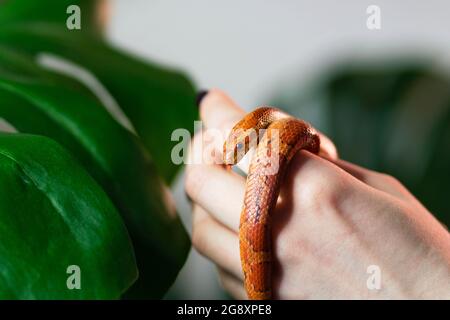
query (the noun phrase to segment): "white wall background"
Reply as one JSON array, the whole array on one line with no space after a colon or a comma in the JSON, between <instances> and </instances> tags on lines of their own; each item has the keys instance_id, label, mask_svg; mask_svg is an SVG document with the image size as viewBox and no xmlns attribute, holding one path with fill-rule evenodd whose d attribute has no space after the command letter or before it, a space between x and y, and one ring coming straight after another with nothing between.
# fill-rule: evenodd
<instances>
[{"instance_id":1,"label":"white wall background","mask_svg":"<svg viewBox=\"0 0 450 320\"><path fill-rule=\"evenodd\" d=\"M294 77L297 82L323 70L334 63L350 57L375 59L404 53L415 54L425 54L441 65L450 66L450 0L409 1L405 0L346 0L342 1L330 0L286 0L282 1L240 0L114 0L112 20L108 30L108 36L113 43L145 58L185 70L200 88L220 87L228 92L239 103L248 109L264 102L276 88L288 84ZM183 293L183 298L216 298L221 297L213 266L193 251L174 287ZM368 30L366 26L366 8L373 3L381 8L381 30ZM190 223L189 207L185 201L181 179L174 189L180 214L189 227Z\"/></svg>"}]
</instances>

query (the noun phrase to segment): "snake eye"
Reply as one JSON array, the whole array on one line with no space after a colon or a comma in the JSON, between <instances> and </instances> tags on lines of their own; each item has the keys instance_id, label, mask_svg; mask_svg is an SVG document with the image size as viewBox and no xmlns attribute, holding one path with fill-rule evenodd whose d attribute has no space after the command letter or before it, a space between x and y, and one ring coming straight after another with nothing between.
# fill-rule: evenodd
<instances>
[{"instance_id":1,"label":"snake eye","mask_svg":"<svg viewBox=\"0 0 450 320\"><path fill-rule=\"evenodd\" d=\"M243 146L244 146L242 142L239 142L236 146L238 150L242 150Z\"/></svg>"}]
</instances>

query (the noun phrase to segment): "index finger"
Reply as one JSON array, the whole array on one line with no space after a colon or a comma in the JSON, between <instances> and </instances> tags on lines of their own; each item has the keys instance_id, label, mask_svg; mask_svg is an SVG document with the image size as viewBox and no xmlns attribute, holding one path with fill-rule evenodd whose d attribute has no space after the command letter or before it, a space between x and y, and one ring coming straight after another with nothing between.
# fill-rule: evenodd
<instances>
[{"instance_id":1,"label":"index finger","mask_svg":"<svg viewBox=\"0 0 450 320\"><path fill-rule=\"evenodd\" d=\"M236 123L246 115L245 111L240 107L227 95L222 91L218 89L210 89L200 102L200 113L201 119L204 123L206 129L212 129L222 131L223 140L214 140L214 149L221 154L226 136ZM333 159L337 159L338 156L336 148L333 142L326 136L318 131L321 141L321 148L320 155L326 158ZM245 158L243 162L238 165L244 172L248 172L248 159L251 159L251 153L250 156Z\"/></svg>"},{"instance_id":2,"label":"index finger","mask_svg":"<svg viewBox=\"0 0 450 320\"><path fill-rule=\"evenodd\" d=\"M204 123L206 128L211 129L217 129L222 131L231 130L234 125L245 116L245 111L240 107L227 95L222 91L218 89L210 89L208 92L200 102L200 115L201 119Z\"/></svg>"}]
</instances>

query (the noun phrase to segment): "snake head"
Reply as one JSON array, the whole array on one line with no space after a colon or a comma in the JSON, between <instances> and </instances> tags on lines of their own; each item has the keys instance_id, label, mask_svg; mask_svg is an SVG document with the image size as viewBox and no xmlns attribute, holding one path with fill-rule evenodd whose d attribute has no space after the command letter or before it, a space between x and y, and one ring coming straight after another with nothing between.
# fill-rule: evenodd
<instances>
[{"instance_id":1,"label":"snake head","mask_svg":"<svg viewBox=\"0 0 450 320\"><path fill-rule=\"evenodd\" d=\"M235 125L231 131L231 132L224 144L223 151L223 160L225 165L235 165L240 161L251 148L256 148L262 135L264 134L265 130L274 120L289 117L287 115L278 109L266 106L264 107L260 107L248 114Z\"/></svg>"}]
</instances>

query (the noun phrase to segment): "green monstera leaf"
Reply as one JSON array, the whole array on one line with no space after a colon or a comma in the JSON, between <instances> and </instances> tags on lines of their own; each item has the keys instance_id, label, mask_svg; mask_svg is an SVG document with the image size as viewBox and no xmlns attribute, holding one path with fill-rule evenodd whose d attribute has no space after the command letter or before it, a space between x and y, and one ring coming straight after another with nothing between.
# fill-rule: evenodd
<instances>
[{"instance_id":1,"label":"green monstera leaf","mask_svg":"<svg viewBox=\"0 0 450 320\"><path fill-rule=\"evenodd\" d=\"M101 37L94 24L83 24L82 31L69 31L61 21L61 11L67 3L63 1L52 9L47 18L43 11L29 20L25 13L30 13L27 1L17 0L21 5L7 7L0 4L0 10L7 8L0 16L5 22L0 30L0 118L20 132L50 137L68 150L72 155L97 182L109 197L123 219L131 239L139 272L139 279L121 296L132 298L161 298L173 282L184 263L190 248L189 238L169 199L166 184L171 182L180 167L171 161L171 149L176 142L171 142L171 133L178 128L186 128L191 131L198 112L194 102L195 94L192 84L183 74L136 59L111 47ZM92 74L112 96L127 119L121 119L109 112L103 100L84 82L72 74L51 71L48 67L43 67L38 58L42 55L52 56L80 67ZM75 1L90 18L94 6L85 6L88 1ZM11 263L23 267L32 262L27 259ZM32 297L35 289L28 288ZM43 6L53 1L42 1ZM127 120L131 127L123 125Z\"/></svg>"},{"instance_id":2,"label":"green monstera leaf","mask_svg":"<svg viewBox=\"0 0 450 320\"><path fill-rule=\"evenodd\" d=\"M156 171L145 149L134 135L120 125L98 102L76 90L51 83L47 83L42 80L38 81L12 79L0 76L0 116L21 132L45 135L53 138L66 147L104 188L120 211L128 228L135 247L140 275L137 285L142 286L147 297L159 297L165 292L184 261L189 248L189 239L178 217L171 216L165 200L165 190L162 180L156 175ZM155 279L152 275L156 273L160 276Z\"/></svg>"},{"instance_id":3,"label":"green monstera leaf","mask_svg":"<svg viewBox=\"0 0 450 320\"><path fill-rule=\"evenodd\" d=\"M0 299L118 299L124 291L131 286L137 276L137 272L133 250L128 234L118 213L106 194L66 150L50 139L38 136L0 133L0 235Z\"/></svg>"},{"instance_id":4,"label":"green monstera leaf","mask_svg":"<svg viewBox=\"0 0 450 320\"><path fill-rule=\"evenodd\" d=\"M43 53L56 55L84 67L94 74L112 95L124 113L129 119L143 143L150 152L158 171L168 183L172 181L179 167L171 160L171 152L173 145L170 141L173 130L179 128L185 128L193 132L193 122L198 116L198 111L195 105L195 92L192 85L185 76L180 73L172 71L140 61L112 48L101 39L93 35L73 32L53 24L41 23L31 23L4 27L0 29L0 43L7 44L28 53L35 54Z\"/></svg>"},{"instance_id":5,"label":"green monstera leaf","mask_svg":"<svg viewBox=\"0 0 450 320\"><path fill-rule=\"evenodd\" d=\"M100 32L99 20L97 17L97 10L103 1L87 0L43 0L39 1L19 0L0 0L0 20L3 25L10 24L14 24L33 21L37 22L41 21L56 23L62 26L65 26L70 13L73 12L70 6L77 5L80 9L80 19L84 28L80 29L84 32L91 32L96 33Z\"/></svg>"}]
</instances>

